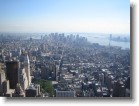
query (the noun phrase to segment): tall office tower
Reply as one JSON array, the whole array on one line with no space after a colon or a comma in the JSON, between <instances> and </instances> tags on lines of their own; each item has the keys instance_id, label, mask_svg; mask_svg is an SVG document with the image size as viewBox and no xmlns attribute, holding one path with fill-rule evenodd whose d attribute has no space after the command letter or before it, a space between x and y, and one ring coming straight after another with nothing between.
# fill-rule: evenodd
<instances>
[{"instance_id":1,"label":"tall office tower","mask_svg":"<svg viewBox=\"0 0 139 106\"><path fill-rule=\"evenodd\" d=\"M5 80L5 74L4 70L1 69L1 63L0 66L0 95L3 95L3 83Z\"/></svg>"},{"instance_id":2,"label":"tall office tower","mask_svg":"<svg viewBox=\"0 0 139 106\"><path fill-rule=\"evenodd\" d=\"M10 89L15 89L16 87L17 82L18 84L18 76L19 66L19 62L17 61L8 61L10 62L6 62L6 74L8 81L9 79L10 85Z\"/></svg>"},{"instance_id":3,"label":"tall office tower","mask_svg":"<svg viewBox=\"0 0 139 106\"><path fill-rule=\"evenodd\" d=\"M19 73L18 78L20 79L18 79L21 86L24 91L29 85L28 84L27 74L26 76L25 68L23 66L19 71Z\"/></svg>"},{"instance_id":4,"label":"tall office tower","mask_svg":"<svg viewBox=\"0 0 139 106\"><path fill-rule=\"evenodd\" d=\"M30 63L29 58L27 54L25 54L24 59L24 65L27 78L28 82L28 84L29 86L31 82L30 69Z\"/></svg>"}]
</instances>

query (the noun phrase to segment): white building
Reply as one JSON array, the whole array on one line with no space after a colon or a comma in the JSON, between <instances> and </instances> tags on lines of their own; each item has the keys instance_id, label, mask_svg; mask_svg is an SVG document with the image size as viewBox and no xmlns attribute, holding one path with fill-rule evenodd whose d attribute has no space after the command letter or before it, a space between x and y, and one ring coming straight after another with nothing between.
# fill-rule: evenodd
<instances>
[{"instance_id":1,"label":"white building","mask_svg":"<svg viewBox=\"0 0 139 106\"><path fill-rule=\"evenodd\" d=\"M28 55L26 54L24 58L24 65L27 78L28 82L28 85L32 84L31 83L30 68L30 63Z\"/></svg>"},{"instance_id":2,"label":"white building","mask_svg":"<svg viewBox=\"0 0 139 106\"><path fill-rule=\"evenodd\" d=\"M29 85L28 86L29 83L28 82L27 75L25 71L25 68L21 68L23 69L20 69L19 74L19 82L23 90L25 90Z\"/></svg>"},{"instance_id":3,"label":"white building","mask_svg":"<svg viewBox=\"0 0 139 106\"><path fill-rule=\"evenodd\" d=\"M12 93L13 94L15 90L14 89L10 89L9 84L9 80L5 80L3 83L3 90L4 96L8 97L12 97Z\"/></svg>"},{"instance_id":4,"label":"white building","mask_svg":"<svg viewBox=\"0 0 139 106\"><path fill-rule=\"evenodd\" d=\"M4 80L5 82L5 73L1 68L1 63L0 66L0 95L2 95L3 91L3 85L2 87Z\"/></svg>"}]
</instances>

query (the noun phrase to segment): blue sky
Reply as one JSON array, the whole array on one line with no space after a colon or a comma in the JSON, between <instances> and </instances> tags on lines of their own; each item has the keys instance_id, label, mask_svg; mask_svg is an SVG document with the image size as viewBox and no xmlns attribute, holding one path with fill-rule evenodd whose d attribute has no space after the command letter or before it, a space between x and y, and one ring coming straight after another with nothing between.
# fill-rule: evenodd
<instances>
[{"instance_id":1,"label":"blue sky","mask_svg":"<svg viewBox=\"0 0 139 106\"><path fill-rule=\"evenodd\" d=\"M107 33L114 33L129 34L130 32L130 0L0 0L0 32L86 32Z\"/></svg>"}]
</instances>

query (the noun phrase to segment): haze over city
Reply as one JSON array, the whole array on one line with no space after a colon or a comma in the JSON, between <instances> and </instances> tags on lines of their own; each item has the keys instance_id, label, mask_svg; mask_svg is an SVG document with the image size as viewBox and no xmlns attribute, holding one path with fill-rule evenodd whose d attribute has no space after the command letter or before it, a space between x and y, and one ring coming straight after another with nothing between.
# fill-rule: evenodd
<instances>
[{"instance_id":1,"label":"haze over city","mask_svg":"<svg viewBox=\"0 0 139 106\"><path fill-rule=\"evenodd\" d=\"M130 4L129 0L21 0L0 0L0 32L24 32L22 33L31 32L82 32L93 33L91 32L100 33L112 33L125 34L129 34L130 32Z\"/></svg>"},{"instance_id":2,"label":"haze over city","mask_svg":"<svg viewBox=\"0 0 139 106\"><path fill-rule=\"evenodd\" d=\"M82 97L105 97L109 98L122 97L131 98L132 96L131 92L130 69L130 30L130 1L126 0L21 0L0 0L0 97L41 97L46 98L53 97L71 97L75 98Z\"/></svg>"}]
</instances>

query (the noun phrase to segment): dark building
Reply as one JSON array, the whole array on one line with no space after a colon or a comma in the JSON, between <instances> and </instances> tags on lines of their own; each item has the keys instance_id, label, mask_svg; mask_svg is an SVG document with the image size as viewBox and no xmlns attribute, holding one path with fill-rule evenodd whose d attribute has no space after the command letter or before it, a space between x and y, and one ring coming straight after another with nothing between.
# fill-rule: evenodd
<instances>
[{"instance_id":1,"label":"dark building","mask_svg":"<svg viewBox=\"0 0 139 106\"><path fill-rule=\"evenodd\" d=\"M26 97L36 97L37 95L37 90L34 88L30 88L25 91L26 93Z\"/></svg>"},{"instance_id":2,"label":"dark building","mask_svg":"<svg viewBox=\"0 0 139 106\"><path fill-rule=\"evenodd\" d=\"M49 67L47 66L42 66L41 69L41 78L44 79L49 79L49 73L50 75Z\"/></svg>"},{"instance_id":3,"label":"dark building","mask_svg":"<svg viewBox=\"0 0 139 106\"><path fill-rule=\"evenodd\" d=\"M31 84L25 91L26 97L36 97L40 96L40 85L36 84L38 85Z\"/></svg>"},{"instance_id":4,"label":"dark building","mask_svg":"<svg viewBox=\"0 0 139 106\"><path fill-rule=\"evenodd\" d=\"M18 76L19 62L17 61L9 61L11 62L6 62L6 74L7 80L9 80L10 85L10 89L15 89L16 87L17 82L18 84Z\"/></svg>"},{"instance_id":5,"label":"dark building","mask_svg":"<svg viewBox=\"0 0 139 106\"><path fill-rule=\"evenodd\" d=\"M125 87L123 83L124 82L117 80L119 81L114 81L114 84L113 95L111 96L116 97L125 97L126 92Z\"/></svg>"},{"instance_id":6,"label":"dark building","mask_svg":"<svg viewBox=\"0 0 139 106\"><path fill-rule=\"evenodd\" d=\"M56 65L54 64L50 64L48 65L42 65L41 68L41 78L43 79L52 80L56 81Z\"/></svg>"},{"instance_id":7,"label":"dark building","mask_svg":"<svg viewBox=\"0 0 139 106\"><path fill-rule=\"evenodd\" d=\"M129 76L126 82L126 88L129 89L130 89L130 78Z\"/></svg>"}]
</instances>

